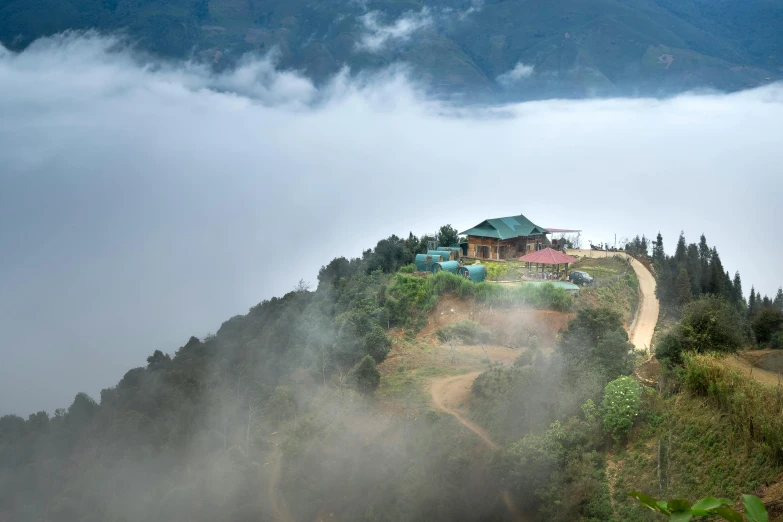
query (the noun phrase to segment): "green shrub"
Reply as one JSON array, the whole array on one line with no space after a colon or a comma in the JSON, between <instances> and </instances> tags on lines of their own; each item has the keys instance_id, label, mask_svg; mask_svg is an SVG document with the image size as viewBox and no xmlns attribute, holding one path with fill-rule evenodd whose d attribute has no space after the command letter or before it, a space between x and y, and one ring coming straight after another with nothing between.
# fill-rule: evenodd
<instances>
[{"instance_id":1,"label":"green shrub","mask_svg":"<svg viewBox=\"0 0 783 522\"><path fill-rule=\"evenodd\" d=\"M375 360L367 354L361 361L354 366L349 373L349 377L352 383L358 391L364 394L371 394L377 389L380 383L380 374L376 366Z\"/></svg>"},{"instance_id":2,"label":"green shrub","mask_svg":"<svg viewBox=\"0 0 783 522\"><path fill-rule=\"evenodd\" d=\"M400 273L411 274L416 272L416 268L415 264L410 264L400 267L399 271Z\"/></svg>"},{"instance_id":3,"label":"green shrub","mask_svg":"<svg viewBox=\"0 0 783 522\"><path fill-rule=\"evenodd\" d=\"M621 375L631 374L633 362L633 347L629 342L619 314L604 308L580 310L575 318L569 321L568 329L562 333L558 339L556 349L557 353L562 356L568 371L572 373L580 373L586 370L593 370L601 373L607 382Z\"/></svg>"},{"instance_id":4,"label":"green shrub","mask_svg":"<svg viewBox=\"0 0 783 522\"><path fill-rule=\"evenodd\" d=\"M434 332L441 342L445 342L455 337L459 339L466 344L476 344L489 342L491 335L489 331L473 321L467 320L463 320L438 329Z\"/></svg>"},{"instance_id":5,"label":"green shrub","mask_svg":"<svg viewBox=\"0 0 783 522\"><path fill-rule=\"evenodd\" d=\"M641 402L641 386L633 377L623 376L612 381L607 384L604 391L604 398L602 404L602 417L605 431L613 436L617 441L628 435L632 429L635 418L639 415Z\"/></svg>"},{"instance_id":6,"label":"green shrub","mask_svg":"<svg viewBox=\"0 0 783 522\"><path fill-rule=\"evenodd\" d=\"M535 359L536 355L532 350L525 350L518 356L514 362L514 365L520 367L529 365L533 363Z\"/></svg>"},{"instance_id":7,"label":"green shrub","mask_svg":"<svg viewBox=\"0 0 783 522\"><path fill-rule=\"evenodd\" d=\"M683 360L683 349L680 330L675 328L674 330L664 335L657 342L655 348L655 357L663 364L667 367L671 368L682 364Z\"/></svg>"},{"instance_id":8,"label":"green shrub","mask_svg":"<svg viewBox=\"0 0 783 522\"><path fill-rule=\"evenodd\" d=\"M383 362L391 349L392 343L382 328L378 326L374 326L364 339L364 346L367 353L378 363Z\"/></svg>"},{"instance_id":9,"label":"green shrub","mask_svg":"<svg viewBox=\"0 0 783 522\"><path fill-rule=\"evenodd\" d=\"M684 306L682 318L680 322L681 340L683 349L695 351L701 353L711 351L734 353L743 346L743 322L734 306L724 299L713 295L708 295L691 302Z\"/></svg>"},{"instance_id":10,"label":"green shrub","mask_svg":"<svg viewBox=\"0 0 783 522\"><path fill-rule=\"evenodd\" d=\"M783 325L783 312L775 308L763 308L752 322L752 327L756 340L759 344L765 344L771 341L773 335L780 332Z\"/></svg>"},{"instance_id":11,"label":"green shrub","mask_svg":"<svg viewBox=\"0 0 783 522\"><path fill-rule=\"evenodd\" d=\"M487 263L487 279L495 281L502 279L508 272L508 268L506 264L500 263Z\"/></svg>"},{"instance_id":12,"label":"green shrub","mask_svg":"<svg viewBox=\"0 0 783 522\"><path fill-rule=\"evenodd\" d=\"M548 309L567 312L573 307L574 299L572 295L550 283L539 285L528 284L516 285L502 285L486 282L474 283L463 277L447 272L439 272L426 280L432 294L439 295L450 292L462 299L471 298L478 302L502 308L509 308L525 306L541 309Z\"/></svg>"},{"instance_id":13,"label":"green shrub","mask_svg":"<svg viewBox=\"0 0 783 522\"><path fill-rule=\"evenodd\" d=\"M773 334L770 339L769 343L769 347L773 349L783 349L783 332L779 331Z\"/></svg>"},{"instance_id":14,"label":"green shrub","mask_svg":"<svg viewBox=\"0 0 783 522\"><path fill-rule=\"evenodd\" d=\"M692 393L705 396L723 411L734 432L741 436L754 450L766 455L779 463L783 463L783 417L780 413L780 398L776 388L749 379L743 374L725 366L717 357L709 355L686 355L684 362L684 384Z\"/></svg>"}]
</instances>

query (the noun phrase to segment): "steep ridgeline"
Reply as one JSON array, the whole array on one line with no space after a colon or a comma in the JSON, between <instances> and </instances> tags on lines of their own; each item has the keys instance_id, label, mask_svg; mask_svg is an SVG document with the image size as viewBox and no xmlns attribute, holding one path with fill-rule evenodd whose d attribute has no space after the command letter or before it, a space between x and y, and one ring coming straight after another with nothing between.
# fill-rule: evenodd
<instances>
[{"instance_id":1,"label":"steep ridgeline","mask_svg":"<svg viewBox=\"0 0 783 522\"><path fill-rule=\"evenodd\" d=\"M554 2L437 0L347 2L334 0L316 2L300 0L45 0L5 0L0 3L0 42L10 49L21 49L38 38L70 29L97 29L102 32L123 31L148 52L167 57L199 57L219 69L232 66L247 51L266 53L274 48L281 69L296 69L320 83L347 65L354 72L380 69L396 61L410 64L419 80L444 94L470 94L473 100L631 94L665 94L703 87L732 91L778 80L783 59L783 44L778 37L783 11L783 0L755 0L716 3L705 0L559 0Z\"/></svg>"}]
</instances>

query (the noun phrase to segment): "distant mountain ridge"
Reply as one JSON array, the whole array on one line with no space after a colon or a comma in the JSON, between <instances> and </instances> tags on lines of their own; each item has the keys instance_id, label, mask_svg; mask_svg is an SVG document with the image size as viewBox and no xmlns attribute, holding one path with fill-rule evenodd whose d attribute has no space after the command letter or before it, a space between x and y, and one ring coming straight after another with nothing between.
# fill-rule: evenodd
<instances>
[{"instance_id":1,"label":"distant mountain ridge","mask_svg":"<svg viewBox=\"0 0 783 522\"><path fill-rule=\"evenodd\" d=\"M396 62L409 63L413 76L437 92L504 99L630 95L662 95L702 88L732 91L760 85L783 78L783 0L507 0L503 1L431 0L349 1L277 0L0 0L0 42L9 49L20 50L37 38L70 29L96 29L106 32L123 31L148 52L167 57L196 57L214 64L217 69L232 66L245 52L278 49L280 69L298 69L316 82L324 81L346 66L355 72L379 69Z\"/></svg>"}]
</instances>

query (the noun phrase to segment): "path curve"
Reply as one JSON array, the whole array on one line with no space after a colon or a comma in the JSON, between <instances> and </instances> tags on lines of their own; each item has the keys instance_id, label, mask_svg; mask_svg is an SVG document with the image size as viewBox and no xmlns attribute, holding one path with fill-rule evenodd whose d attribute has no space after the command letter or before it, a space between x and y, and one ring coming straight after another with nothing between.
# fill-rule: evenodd
<instances>
[{"instance_id":1,"label":"path curve","mask_svg":"<svg viewBox=\"0 0 783 522\"><path fill-rule=\"evenodd\" d=\"M478 436L490 449L495 450L499 449L499 445L493 441L485 430L470 420L466 419L453 409L454 396L465 397L469 394L473 382L481 372L477 371L469 373L437 380L433 382L431 392L433 403L436 408L455 417L460 423ZM455 393L455 388L459 389Z\"/></svg>"},{"instance_id":2,"label":"path curve","mask_svg":"<svg viewBox=\"0 0 783 522\"><path fill-rule=\"evenodd\" d=\"M473 372L444 378L433 381L431 388L432 401L436 408L454 417L465 427L477 435L486 446L494 451L500 449L499 445L489 437L488 432L475 423L465 418L455 410L470 395L472 383L482 372L475 371ZM512 518L516 522L526 522L526 518L518 509L514 503L508 490L501 491L501 497Z\"/></svg>"},{"instance_id":3,"label":"path curve","mask_svg":"<svg viewBox=\"0 0 783 522\"><path fill-rule=\"evenodd\" d=\"M629 333L630 341L637 350L647 351L652 343L652 339L659 316L659 302L656 296L656 282L654 277L647 267L633 257L621 252L613 252L586 250L569 250L569 254L585 257L596 258L607 257L616 255L629 259L639 282L640 298L636 314Z\"/></svg>"}]
</instances>

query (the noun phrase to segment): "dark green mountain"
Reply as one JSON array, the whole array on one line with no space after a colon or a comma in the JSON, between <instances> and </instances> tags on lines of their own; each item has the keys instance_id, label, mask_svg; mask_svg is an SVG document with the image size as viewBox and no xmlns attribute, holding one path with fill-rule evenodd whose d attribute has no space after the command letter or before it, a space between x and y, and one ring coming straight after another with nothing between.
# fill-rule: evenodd
<instances>
[{"instance_id":1,"label":"dark green mountain","mask_svg":"<svg viewBox=\"0 0 783 522\"><path fill-rule=\"evenodd\" d=\"M22 49L37 38L69 29L97 29L103 32L123 31L144 50L167 57L197 57L215 64L216 68L231 67L245 52L279 50L279 68L300 70L319 83L347 65L354 72L377 69L399 61L412 66L412 76L440 92L519 98L629 94L667 94L701 87L731 91L760 85L783 77L783 0L494 0L481 4L464 0L390 0L386 1L284 0L0 0L0 43L11 49ZM363 45L367 35L407 20L418 26L407 38L392 36L375 50ZM508 74L519 64L516 74Z\"/></svg>"}]
</instances>

